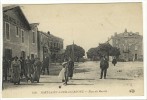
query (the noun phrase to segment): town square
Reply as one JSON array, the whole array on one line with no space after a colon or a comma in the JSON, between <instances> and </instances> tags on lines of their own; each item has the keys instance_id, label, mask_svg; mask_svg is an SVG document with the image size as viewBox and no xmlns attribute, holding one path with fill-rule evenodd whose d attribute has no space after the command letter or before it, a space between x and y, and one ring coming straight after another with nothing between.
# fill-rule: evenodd
<instances>
[{"instance_id":1,"label":"town square","mask_svg":"<svg viewBox=\"0 0 147 100\"><path fill-rule=\"evenodd\" d=\"M3 46L2 89L2 98L27 98L31 97L35 98L44 97L77 97L85 96L89 97L110 96L144 96L144 61L143 34L143 24L142 3L118 3L102 4L99 3L95 4L47 4L33 5L29 4L23 5L3 5Z\"/></svg>"}]
</instances>

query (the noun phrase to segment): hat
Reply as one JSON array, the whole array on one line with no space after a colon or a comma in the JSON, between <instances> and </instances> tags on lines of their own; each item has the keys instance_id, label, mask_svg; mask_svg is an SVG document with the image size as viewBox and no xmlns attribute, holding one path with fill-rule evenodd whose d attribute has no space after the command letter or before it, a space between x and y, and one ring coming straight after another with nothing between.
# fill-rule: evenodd
<instances>
[{"instance_id":1,"label":"hat","mask_svg":"<svg viewBox=\"0 0 147 100\"><path fill-rule=\"evenodd\" d=\"M63 62L62 65L63 67L66 63L67 65L67 62Z\"/></svg>"}]
</instances>

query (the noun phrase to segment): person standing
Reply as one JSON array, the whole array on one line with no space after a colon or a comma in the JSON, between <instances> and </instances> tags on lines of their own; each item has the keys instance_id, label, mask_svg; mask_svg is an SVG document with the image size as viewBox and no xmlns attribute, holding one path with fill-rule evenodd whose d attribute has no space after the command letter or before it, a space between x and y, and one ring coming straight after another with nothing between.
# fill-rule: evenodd
<instances>
[{"instance_id":1,"label":"person standing","mask_svg":"<svg viewBox=\"0 0 147 100\"><path fill-rule=\"evenodd\" d=\"M24 70L25 63L24 59L21 57L20 56L20 61L19 59L21 66L21 72L20 76L22 79L24 74L25 76L25 68Z\"/></svg>"},{"instance_id":2,"label":"person standing","mask_svg":"<svg viewBox=\"0 0 147 100\"><path fill-rule=\"evenodd\" d=\"M34 63L33 70L34 68L33 72L34 70L32 77L32 82L37 81L39 84L40 74L42 64L39 58L36 58Z\"/></svg>"},{"instance_id":3,"label":"person standing","mask_svg":"<svg viewBox=\"0 0 147 100\"><path fill-rule=\"evenodd\" d=\"M27 56L26 63L25 71L25 75L27 79L27 81L31 79L31 69L32 65L31 67L31 61L29 56Z\"/></svg>"},{"instance_id":4,"label":"person standing","mask_svg":"<svg viewBox=\"0 0 147 100\"><path fill-rule=\"evenodd\" d=\"M68 73L69 71L68 75L69 73L68 78L69 76L71 80L73 76L74 64L74 63L71 58L69 58L68 65Z\"/></svg>"},{"instance_id":5,"label":"person standing","mask_svg":"<svg viewBox=\"0 0 147 100\"><path fill-rule=\"evenodd\" d=\"M43 61L42 72L43 70L43 76L45 73L46 68L47 69L47 73L49 76L49 57L45 57Z\"/></svg>"},{"instance_id":6,"label":"person standing","mask_svg":"<svg viewBox=\"0 0 147 100\"><path fill-rule=\"evenodd\" d=\"M11 64L12 72L12 79L15 86L16 83L20 84L20 77L21 69L21 65L19 61L17 55L12 62Z\"/></svg>"},{"instance_id":7,"label":"person standing","mask_svg":"<svg viewBox=\"0 0 147 100\"><path fill-rule=\"evenodd\" d=\"M6 82L7 80L9 69L9 62L4 56L3 58L3 75Z\"/></svg>"},{"instance_id":8,"label":"person standing","mask_svg":"<svg viewBox=\"0 0 147 100\"><path fill-rule=\"evenodd\" d=\"M69 74L69 67L68 63L65 63L64 65L65 69L64 74L65 80L64 85L67 85L67 83L69 79L68 80Z\"/></svg>"},{"instance_id":9,"label":"person standing","mask_svg":"<svg viewBox=\"0 0 147 100\"><path fill-rule=\"evenodd\" d=\"M116 58L114 57L113 61L112 59L112 64L115 66L117 62Z\"/></svg>"},{"instance_id":10,"label":"person standing","mask_svg":"<svg viewBox=\"0 0 147 100\"><path fill-rule=\"evenodd\" d=\"M68 62L63 62L62 64L62 68L58 76L58 78L62 80L62 82L65 82L65 66L67 63Z\"/></svg>"},{"instance_id":11,"label":"person standing","mask_svg":"<svg viewBox=\"0 0 147 100\"><path fill-rule=\"evenodd\" d=\"M104 79L106 79L107 70L109 66L109 63L105 56L104 55L101 59L100 64L101 73L100 78L101 80L103 78L103 74L104 74Z\"/></svg>"}]
</instances>

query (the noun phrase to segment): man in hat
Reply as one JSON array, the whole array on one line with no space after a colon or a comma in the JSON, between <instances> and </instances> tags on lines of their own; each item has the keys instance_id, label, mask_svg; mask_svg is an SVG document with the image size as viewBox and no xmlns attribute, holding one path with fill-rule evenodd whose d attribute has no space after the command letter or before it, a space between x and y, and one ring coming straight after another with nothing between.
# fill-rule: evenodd
<instances>
[{"instance_id":1,"label":"man in hat","mask_svg":"<svg viewBox=\"0 0 147 100\"><path fill-rule=\"evenodd\" d=\"M45 74L45 70L47 70L47 74L49 75L49 58L50 57L46 56L43 61L42 72L43 70L43 76Z\"/></svg>"},{"instance_id":2,"label":"man in hat","mask_svg":"<svg viewBox=\"0 0 147 100\"><path fill-rule=\"evenodd\" d=\"M68 70L69 74L68 72L68 78L69 76L71 80L73 76L74 64L74 63L71 58L69 58L68 65Z\"/></svg>"},{"instance_id":3,"label":"man in hat","mask_svg":"<svg viewBox=\"0 0 147 100\"><path fill-rule=\"evenodd\" d=\"M106 79L107 70L109 66L109 63L105 56L102 56L100 63L100 67L101 71L100 79L102 79L103 78L103 74L104 74L104 79Z\"/></svg>"}]
</instances>

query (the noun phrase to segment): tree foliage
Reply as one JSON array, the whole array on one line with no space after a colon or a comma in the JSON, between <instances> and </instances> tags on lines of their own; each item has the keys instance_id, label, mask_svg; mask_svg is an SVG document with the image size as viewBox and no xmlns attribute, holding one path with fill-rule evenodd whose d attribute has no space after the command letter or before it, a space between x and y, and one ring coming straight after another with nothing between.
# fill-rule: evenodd
<instances>
[{"instance_id":1,"label":"tree foliage","mask_svg":"<svg viewBox=\"0 0 147 100\"><path fill-rule=\"evenodd\" d=\"M111 48L110 52L110 56L114 56L118 58L120 54L120 49L116 47L112 47L114 48Z\"/></svg>"},{"instance_id":2,"label":"tree foliage","mask_svg":"<svg viewBox=\"0 0 147 100\"><path fill-rule=\"evenodd\" d=\"M94 48L90 48L87 53L87 57L93 59L91 58L99 57L99 58L104 55L107 56L114 56L118 57L120 55L120 51L119 48L115 47L113 47L108 43L101 43L103 44L99 44L99 46Z\"/></svg>"},{"instance_id":3,"label":"tree foliage","mask_svg":"<svg viewBox=\"0 0 147 100\"><path fill-rule=\"evenodd\" d=\"M75 44L74 45L72 44L73 45L69 45L66 47L65 54L66 58L71 57L72 59L72 54L74 55L74 59L75 61L79 61L80 58L84 58L82 57L85 56L85 50L81 47ZM73 52L74 52L75 53L73 53Z\"/></svg>"},{"instance_id":4,"label":"tree foliage","mask_svg":"<svg viewBox=\"0 0 147 100\"><path fill-rule=\"evenodd\" d=\"M97 60L96 59L98 56L98 48L96 47L94 48L90 48L87 53L87 57L93 60Z\"/></svg>"},{"instance_id":5,"label":"tree foliage","mask_svg":"<svg viewBox=\"0 0 147 100\"><path fill-rule=\"evenodd\" d=\"M110 54L110 52L113 47L108 43L101 43L103 44L99 44L98 48L98 52L99 56L103 56L104 55L109 56Z\"/></svg>"}]
</instances>

